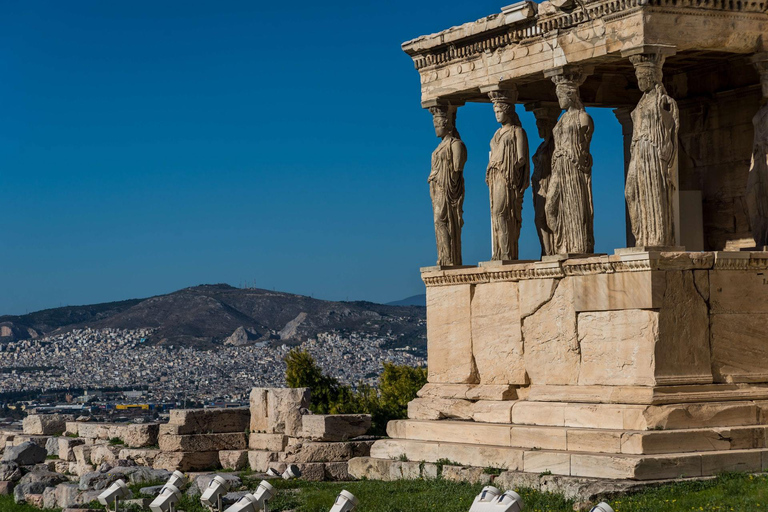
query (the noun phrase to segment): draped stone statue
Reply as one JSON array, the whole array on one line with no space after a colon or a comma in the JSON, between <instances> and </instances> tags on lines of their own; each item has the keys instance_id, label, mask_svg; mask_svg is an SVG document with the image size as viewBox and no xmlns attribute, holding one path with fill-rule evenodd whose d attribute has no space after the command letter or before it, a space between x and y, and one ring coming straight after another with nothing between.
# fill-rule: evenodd
<instances>
[{"instance_id":1,"label":"draped stone statue","mask_svg":"<svg viewBox=\"0 0 768 512\"><path fill-rule=\"evenodd\" d=\"M554 148L553 130L561 111L560 109L542 107L532 109L535 116L539 137L543 139L533 156L533 169L532 179L533 201L535 213L535 223L541 246L541 256L554 254L553 234L547 223L545 205L551 177L552 159Z\"/></svg>"},{"instance_id":2,"label":"draped stone statue","mask_svg":"<svg viewBox=\"0 0 768 512\"><path fill-rule=\"evenodd\" d=\"M467 150L455 127L455 110L451 111L448 106L436 106L430 108L433 118L436 135L442 139L432 155L431 172L428 179L433 208L438 258L437 264L443 266L456 266L462 264L461 241L461 231L463 224L463 204L465 192L463 169L467 159Z\"/></svg>"},{"instance_id":3,"label":"draped stone statue","mask_svg":"<svg viewBox=\"0 0 768 512\"><path fill-rule=\"evenodd\" d=\"M757 56L763 59L754 61L757 66L761 76L763 97L763 104L753 119L754 131L754 140L751 164L748 179L746 196L751 226L756 246L758 250L768 245L768 53Z\"/></svg>"},{"instance_id":4,"label":"draped stone statue","mask_svg":"<svg viewBox=\"0 0 768 512\"><path fill-rule=\"evenodd\" d=\"M518 93L514 90L489 92L489 96L493 102L497 121L503 125L493 136L486 175L486 182L489 188L492 226L492 260L518 260L518 244L522 219L522 209L523 195L529 184L529 175L530 171L527 136L515 111L515 103Z\"/></svg>"},{"instance_id":5,"label":"draped stone statue","mask_svg":"<svg viewBox=\"0 0 768 512\"><path fill-rule=\"evenodd\" d=\"M661 82L664 56L657 54L641 54L629 57L635 67L638 84L644 95L632 113L633 129L630 160L625 187L625 195L636 246L675 246L674 208L674 196L676 189L676 164L679 127L679 114L676 102L667 93Z\"/></svg>"},{"instance_id":6,"label":"draped stone statue","mask_svg":"<svg viewBox=\"0 0 768 512\"><path fill-rule=\"evenodd\" d=\"M594 127L592 119L586 112L579 96L579 87L584 79L580 73L553 75L559 105L564 111L553 130L554 148L545 206L547 224L553 235L552 251L556 254L594 253L592 181L592 158L590 152L590 145Z\"/></svg>"}]
</instances>

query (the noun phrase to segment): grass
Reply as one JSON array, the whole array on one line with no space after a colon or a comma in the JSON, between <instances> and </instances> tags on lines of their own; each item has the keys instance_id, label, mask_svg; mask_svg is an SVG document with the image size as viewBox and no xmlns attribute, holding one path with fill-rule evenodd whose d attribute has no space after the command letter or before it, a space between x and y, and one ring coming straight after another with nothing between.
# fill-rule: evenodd
<instances>
[{"instance_id":1,"label":"grass","mask_svg":"<svg viewBox=\"0 0 768 512\"><path fill-rule=\"evenodd\" d=\"M287 481L277 479L269 481L279 490L269 509L275 512L294 510L298 512L328 512L341 489L351 491L361 502L356 512L468 512L472 502L483 486L450 482L442 479L386 482L374 481L342 482L323 482ZM768 475L726 474L710 481L678 483L650 489L635 494L607 500L617 512L729 512L757 512L768 509ZM573 502L556 495L536 492L528 489L517 489L525 501L525 512L573 512ZM0 496L0 512L40 512L30 505L15 505L11 496ZM187 512L208 512L198 500L184 496L178 508ZM245 487L254 490L260 479L244 476ZM134 490L151 484L131 486Z\"/></svg>"}]
</instances>

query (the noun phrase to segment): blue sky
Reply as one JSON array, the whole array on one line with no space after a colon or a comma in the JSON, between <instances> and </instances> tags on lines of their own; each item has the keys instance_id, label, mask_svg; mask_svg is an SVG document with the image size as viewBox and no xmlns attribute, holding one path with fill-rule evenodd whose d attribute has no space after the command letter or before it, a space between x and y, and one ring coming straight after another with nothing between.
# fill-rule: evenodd
<instances>
[{"instance_id":1,"label":"blue sky","mask_svg":"<svg viewBox=\"0 0 768 512\"><path fill-rule=\"evenodd\" d=\"M420 108L418 73L399 45L406 40L498 12L504 2L425 1L264 3L252 1L76 1L0 1L0 314L17 314L49 307L145 297L203 283L245 284L330 299L386 302L423 292L418 269L436 261L427 179L431 152L437 144L430 115ZM466 263L490 259L490 220L485 174L489 140L497 128L491 105L469 105L459 110L458 125L467 146L464 257ZM620 128L610 110L590 109L597 127L593 144L597 250L605 252L624 245L623 162ZM534 258L539 254L529 190L524 207L521 258ZM532 115L517 107L534 150L539 143Z\"/></svg>"}]
</instances>

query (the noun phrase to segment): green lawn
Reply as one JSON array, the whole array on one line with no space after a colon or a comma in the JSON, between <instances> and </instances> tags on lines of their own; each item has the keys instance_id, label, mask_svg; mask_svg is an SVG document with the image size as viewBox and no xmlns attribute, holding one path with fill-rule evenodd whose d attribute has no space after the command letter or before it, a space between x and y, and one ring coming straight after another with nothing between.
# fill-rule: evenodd
<instances>
[{"instance_id":1,"label":"green lawn","mask_svg":"<svg viewBox=\"0 0 768 512\"><path fill-rule=\"evenodd\" d=\"M359 512L468 512L471 502L483 486L449 482L444 480L387 482L367 481L336 483L315 483L299 481L271 480L278 491L277 497L270 503L270 511L328 512L340 490L347 489L360 499ZM740 474L729 474L710 481L674 484L615 499L607 500L617 512L671 512L716 511L757 512L768 509L768 475L755 476ZM525 512L573 512L573 503L555 495L544 494L524 489L518 490L526 502ZM0 500L0 512L36 512L35 508L25 505L14 505L12 497L2 496ZM185 498L178 508L187 512L208 512L198 501ZM248 488L255 489L259 480L247 480Z\"/></svg>"}]
</instances>

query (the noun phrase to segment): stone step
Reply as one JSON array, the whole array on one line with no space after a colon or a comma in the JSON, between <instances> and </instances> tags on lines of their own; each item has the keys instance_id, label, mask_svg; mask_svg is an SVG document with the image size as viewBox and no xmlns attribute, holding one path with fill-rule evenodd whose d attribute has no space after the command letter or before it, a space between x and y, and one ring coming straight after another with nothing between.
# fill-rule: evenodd
<instances>
[{"instance_id":1,"label":"stone step","mask_svg":"<svg viewBox=\"0 0 768 512\"><path fill-rule=\"evenodd\" d=\"M470 445L458 443L441 443L425 441L397 440L382 440L376 442L371 451L371 458L377 460L408 460L432 463L442 459L454 464L485 468L489 467L512 471L521 471L534 474L549 473L556 475L596 478L646 480L711 476L730 471L749 472L760 472L768 469L768 449L734 450L654 455L638 455L595 453L571 453L563 451L541 450L526 450L514 448Z\"/></svg>"},{"instance_id":2,"label":"stone step","mask_svg":"<svg viewBox=\"0 0 768 512\"><path fill-rule=\"evenodd\" d=\"M388 435L394 439L464 444L468 442L470 446L490 446L532 450L547 450L575 452L626 454L656 454L719 451L765 448L768 444L768 426L747 426L668 430L636 431L542 426L505 425L460 421L434 421L398 420L388 423Z\"/></svg>"},{"instance_id":3,"label":"stone step","mask_svg":"<svg viewBox=\"0 0 768 512\"><path fill-rule=\"evenodd\" d=\"M531 385L526 395L527 400L538 401L622 404L657 405L687 403L756 400L768 400L768 384L732 383L734 384L706 384L659 386L613 386L591 385ZM518 390L518 396L523 391Z\"/></svg>"}]
</instances>

